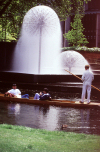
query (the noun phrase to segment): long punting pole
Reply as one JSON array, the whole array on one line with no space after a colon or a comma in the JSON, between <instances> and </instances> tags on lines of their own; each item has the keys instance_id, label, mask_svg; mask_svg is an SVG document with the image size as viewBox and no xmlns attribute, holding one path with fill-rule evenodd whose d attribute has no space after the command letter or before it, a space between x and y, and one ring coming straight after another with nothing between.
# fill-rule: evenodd
<instances>
[{"instance_id":1,"label":"long punting pole","mask_svg":"<svg viewBox=\"0 0 100 152\"><path fill-rule=\"evenodd\" d=\"M69 73L82 81L82 79L81 78L77 76L65 69L65 71L67 71ZM99 91L100 91L100 89L99 89L96 87L92 85L90 86L94 88Z\"/></svg>"}]
</instances>

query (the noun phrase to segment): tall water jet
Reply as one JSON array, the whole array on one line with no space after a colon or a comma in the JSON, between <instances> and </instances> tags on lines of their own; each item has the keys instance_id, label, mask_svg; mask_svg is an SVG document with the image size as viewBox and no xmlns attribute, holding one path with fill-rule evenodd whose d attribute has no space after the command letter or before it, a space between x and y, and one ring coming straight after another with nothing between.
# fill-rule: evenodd
<instances>
[{"instance_id":1,"label":"tall water jet","mask_svg":"<svg viewBox=\"0 0 100 152\"><path fill-rule=\"evenodd\" d=\"M50 74L55 73L54 65L55 57L60 53L61 45L61 31L60 22L58 17L56 13L50 8L46 6L37 6L35 7L30 9L26 14L24 18L22 26L21 35L18 42L13 56L12 65L11 71L21 73L41 74Z\"/></svg>"}]
</instances>

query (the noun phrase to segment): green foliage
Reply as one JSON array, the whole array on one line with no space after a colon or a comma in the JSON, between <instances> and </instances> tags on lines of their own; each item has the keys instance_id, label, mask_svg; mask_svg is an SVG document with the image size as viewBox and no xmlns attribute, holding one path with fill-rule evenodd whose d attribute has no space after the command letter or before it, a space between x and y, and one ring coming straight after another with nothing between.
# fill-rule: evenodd
<instances>
[{"instance_id":1,"label":"green foliage","mask_svg":"<svg viewBox=\"0 0 100 152\"><path fill-rule=\"evenodd\" d=\"M8 32L7 25L6 25L4 20L3 22L3 18L1 23L1 19L0 21L1 25L0 23L0 39L1 41L6 40L8 42L12 41L13 39L15 42L16 38L15 38ZM3 28L2 29L2 27L3 27Z\"/></svg>"},{"instance_id":2,"label":"green foliage","mask_svg":"<svg viewBox=\"0 0 100 152\"><path fill-rule=\"evenodd\" d=\"M88 42L86 38L85 39L85 35L83 35L83 33L84 29L81 21L82 15L78 13L78 14L75 15L73 23L71 21L71 25L72 29L69 31L67 32L69 33L65 33L64 36L65 39L68 40L69 44L73 46L82 46L87 44Z\"/></svg>"},{"instance_id":3,"label":"green foliage","mask_svg":"<svg viewBox=\"0 0 100 152\"><path fill-rule=\"evenodd\" d=\"M62 48L62 51L73 50L77 51L81 51L94 52L100 52L100 48L95 47L91 48L89 48L85 46L80 47L78 46L74 46L70 47L66 47Z\"/></svg>"},{"instance_id":4,"label":"green foliage","mask_svg":"<svg viewBox=\"0 0 100 152\"><path fill-rule=\"evenodd\" d=\"M11 2L5 11L2 15L2 17L0 19L0 23L2 30L4 34L0 34L2 35L2 38L0 36L0 39L4 39L6 38L6 42L7 41L13 40L17 40L19 36L21 27L22 25L22 21L26 12L32 7L36 5L34 4L33 0L27 1L28 0L23 1L25 0L13 0L15 1L11 1ZM9 39L8 35L12 35L11 36L10 40ZM3 4L1 5L4 5L4 2ZM6 4L6 1L5 3Z\"/></svg>"},{"instance_id":5,"label":"green foliage","mask_svg":"<svg viewBox=\"0 0 100 152\"><path fill-rule=\"evenodd\" d=\"M69 16L77 11L77 8L81 14L84 10L84 8L83 6L84 2L87 2L91 0L33 0L3 0L1 1L0 2L0 23L2 30L0 30L4 32L4 34L3 35L1 31L1 35L0 39L9 39L8 35L11 35L12 38L10 39L17 40L19 37L21 28L22 24L22 23L24 16L28 10L35 6L40 5L44 5L49 6L55 10L55 11L58 15L61 21L64 20L66 20L68 16Z\"/></svg>"},{"instance_id":6,"label":"green foliage","mask_svg":"<svg viewBox=\"0 0 100 152\"><path fill-rule=\"evenodd\" d=\"M18 11L20 12L21 9L22 12L25 11L23 12L27 11L34 6L41 5L45 5L49 6L55 10L60 18L63 20L64 18L65 20L67 16L71 15L71 13L75 13L78 8L79 12L83 12L84 10L84 6L83 8L84 2L87 3L88 1L92 1L90 0L33 0L35 1L31 0L4 0L0 2L0 16L1 16L10 10L8 9L11 8L12 7L13 9L12 10L10 9L12 13L13 12L14 12L15 9L19 7Z\"/></svg>"},{"instance_id":7,"label":"green foliage","mask_svg":"<svg viewBox=\"0 0 100 152\"><path fill-rule=\"evenodd\" d=\"M73 152L71 151L78 152L99 152L100 150L100 136L93 135L79 134L69 132L55 131L49 131L37 129L27 128L29 127L15 126L10 125L2 124L4 125L0 125L0 152L40 152Z\"/></svg>"}]
</instances>

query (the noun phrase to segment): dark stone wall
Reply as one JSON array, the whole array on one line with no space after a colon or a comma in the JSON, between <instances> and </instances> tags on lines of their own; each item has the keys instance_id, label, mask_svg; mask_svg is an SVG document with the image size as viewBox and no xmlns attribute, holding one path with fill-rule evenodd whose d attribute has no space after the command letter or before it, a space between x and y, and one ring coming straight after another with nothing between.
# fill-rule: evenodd
<instances>
[{"instance_id":1,"label":"dark stone wall","mask_svg":"<svg viewBox=\"0 0 100 152\"><path fill-rule=\"evenodd\" d=\"M64 82L80 82L80 80L75 77L74 77L71 75L38 75L30 74L18 73L4 72L0 72L0 80L4 81L2 82L10 81L8 82L12 82L16 83L14 82L25 83L23 82L28 83L49 83ZM79 77L81 77L80 75Z\"/></svg>"},{"instance_id":2,"label":"dark stone wall","mask_svg":"<svg viewBox=\"0 0 100 152\"><path fill-rule=\"evenodd\" d=\"M12 57L14 52L14 47L15 49L16 43L14 42L10 43L4 42L0 42L0 81L5 82L9 82L13 83L11 82L17 83L15 82L24 83L48 83L65 82L80 82L80 80L79 80L73 76L71 75L37 75L31 74L17 73L13 73L9 72L11 64ZM89 63L92 63L92 64L91 64L92 69L96 70L97 68L97 62L98 62L98 71L100 68L100 53L98 52L91 52L81 51L78 53L80 53L87 59ZM97 75L95 80L98 82L99 80L99 75ZM96 64L93 64L94 63L96 63ZM99 72L98 74L100 74ZM81 78L81 75L80 76Z\"/></svg>"},{"instance_id":3,"label":"dark stone wall","mask_svg":"<svg viewBox=\"0 0 100 152\"><path fill-rule=\"evenodd\" d=\"M9 70L10 70L11 63L12 57L14 51L15 45L16 47L16 42L0 42L0 71Z\"/></svg>"}]
</instances>

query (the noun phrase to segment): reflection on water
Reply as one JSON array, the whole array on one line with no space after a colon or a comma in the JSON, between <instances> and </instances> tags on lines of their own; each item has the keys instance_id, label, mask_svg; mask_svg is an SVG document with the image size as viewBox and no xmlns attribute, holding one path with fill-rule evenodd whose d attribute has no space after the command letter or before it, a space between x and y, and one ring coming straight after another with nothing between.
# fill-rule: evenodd
<instances>
[{"instance_id":1,"label":"reflection on water","mask_svg":"<svg viewBox=\"0 0 100 152\"><path fill-rule=\"evenodd\" d=\"M20 104L16 104L10 103L12 104L8 104L8 114L11 115L15 115L15 116L20 114Z\"/></svg>"},{"instance_id":2,"label":"reflection on water","mask_svg":"<svg viewBox=\"0 0 100 152\"><path fill-rule=\"evenodd\" d=\"M90 113L90 109L87 109L87 111L85 111L82 109L80 110L81 114L80 112L81 116L81 120L82 126L82 131L85 131L86 128L88 131L89 125L89 119Z\"/></svg>"},{"instance_id":3,"label":"reflection on water","mask_svg":"<svg viewBox=\"0 0 100 152\"><path fill-rule=\"evenodd\" d=\"M96 134L100 135L100 109L82 109L70 108L66 108L51 106L41 106L29 104L16 104L4 102L0 102L0 122L1 124L4 123L15 125L19 125L26 126L34 128L39 128L49 130L57 130L70 131L74 132L92 134ZM65 124L69 127L62 129L62 125Z\"/></svg>"}]
</instances>

